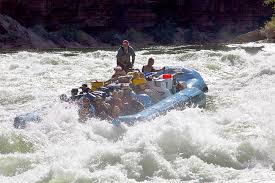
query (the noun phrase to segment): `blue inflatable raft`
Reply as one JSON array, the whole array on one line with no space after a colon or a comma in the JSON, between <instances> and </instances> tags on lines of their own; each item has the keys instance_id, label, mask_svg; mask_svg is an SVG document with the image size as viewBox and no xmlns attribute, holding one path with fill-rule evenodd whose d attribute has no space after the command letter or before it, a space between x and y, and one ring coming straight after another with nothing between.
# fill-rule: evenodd
<instances>
[{"instance_id":1,"label":"blue inflatable raft","mask_svg":"<svg viewBox=\"0 0 275 183\"><path fill-rule=\"evenodd\" d=\"M125 116L121 116L111 122L118 127L121 123L125 123L131 125L139 121L150 120L160 115L162 115L169 111L173 109L183 109L187 107L204 107L206 104L206 97L204 93L208 91L207 85L205 83L203 79L198 72L193 69L186 68L180 67L165 67L165 71L161 71L155 75L170 74L174 75L174 82L184 82L186 85L186 89L180 91L154 104L148 101L148 96L140 95L133 96L138 100L143 103L146 108L142 111L136 114L132 115ZM29 113L17 116L14 120L14 128L24 128L27 123L32 122L37 122L41 121L40 113L36 112L31 112L33 113Z\"/></svg>"},{"instance_id":2,"label":"blue inflatable raft","mask_svg":"<svg viewBox=\"0 0 275 183\"><path fill-rule=\"evenodd\" d=\"M125 123L131 125L138 121L150 120L155 118L160 115L162 115L169 111L173 109L183 109L187 107L204 107L206 104L206 97L204 93L208 91L208 88L203 79L198 72L193 69L178 67L165 67L165 73L174 74L178 74L175 78L177 82L183 82L187 84L187 88L164 99L153 105L138 113L134 115L122 116L118 118L113 120L112 123L117 126L121 124L121 123ZM163 74L162 72L158 74Z\"/></svg>"}]
</instances>

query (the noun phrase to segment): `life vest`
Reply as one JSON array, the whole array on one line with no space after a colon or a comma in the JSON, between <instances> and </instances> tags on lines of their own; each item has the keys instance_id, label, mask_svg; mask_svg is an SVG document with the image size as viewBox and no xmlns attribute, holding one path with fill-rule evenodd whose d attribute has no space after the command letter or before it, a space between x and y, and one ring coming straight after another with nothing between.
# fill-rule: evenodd
<instances>
[{"instance_id":1,"label":"life vest","mask_svg":"<svg viewBox=\"0 0 275 183\"><path fill-rule=\"evenodd\" d=\"M104 86L104 82L94 81L92 82L91 83L91 87L92 85L91 90L94 91L95 91L99 88Z\"/></svg>"},{"instance_id":2,"label":"life vest","mask_svg":"<svg viewBox=\"0 0 275 183\"><path fill-rule=\"evenodd\" d=\"M136 78L134 78L131 80L133 85L136 86L143 84L147 83L146 82L146 79L138 77Z\"/></svg>"}]
</instances>

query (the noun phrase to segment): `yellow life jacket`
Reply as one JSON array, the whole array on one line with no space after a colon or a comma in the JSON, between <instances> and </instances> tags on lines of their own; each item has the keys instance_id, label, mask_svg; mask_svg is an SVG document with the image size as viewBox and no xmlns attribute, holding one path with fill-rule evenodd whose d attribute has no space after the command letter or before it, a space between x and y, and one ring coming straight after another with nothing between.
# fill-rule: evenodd
<instances>
[{"instance_id":1,"label":"yellow life jacket","mask_svg":"<svg viewBox=\"0 0 275 183\"><path fill-rule=\"evenodd\" d=\"M138 86L139 85L147 83L145 82L147 81L143 78L137 77L139 78L133 78L131 81L134 86Z\"/></svg>"},{"instance_id":2,"label":"yellow life jacket","mask_svg":"<svg viewBox=\"0 0 275 183\"><path fill-rule=\"evenodd\" d=\"M95 91L99 88L104 86L104 82L94 81L92 82L91 83L91 90L94 91Z\"/></svg>"}]
</instances>

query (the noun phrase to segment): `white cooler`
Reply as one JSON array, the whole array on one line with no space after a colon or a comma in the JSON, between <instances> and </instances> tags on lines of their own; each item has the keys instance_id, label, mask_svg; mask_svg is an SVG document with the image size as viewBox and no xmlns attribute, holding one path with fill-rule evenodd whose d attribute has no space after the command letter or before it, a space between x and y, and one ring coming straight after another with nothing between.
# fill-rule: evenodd
<instances>
[{"instance_id":1,"label":"white cooler","mask_svg":"<svg viewBox=\"0 0 275 183\"><path fill-rule=\"evenodd\" d=\"M156 87L161 87L159 88L171 90L173 85L173 78L168 78L170 79L157 79L153 80Z\"/></svg>"}]
</instances>

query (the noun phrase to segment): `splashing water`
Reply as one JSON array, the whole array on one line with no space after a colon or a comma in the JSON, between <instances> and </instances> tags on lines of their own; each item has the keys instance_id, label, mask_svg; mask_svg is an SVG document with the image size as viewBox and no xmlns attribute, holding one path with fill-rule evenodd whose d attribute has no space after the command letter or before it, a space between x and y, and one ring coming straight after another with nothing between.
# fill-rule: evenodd
<instances>
[{"instance_id":1,"label":"splashing water","mask_svg":"<svg viewBox=\"0 0 275 183\"><path fill-rule=\"evenodd\" d=\"M68 107L58 102L58 96L63 93L69 93L70 89L95 79L105 80L111 77L115 63L115 51L98 50L48 51L42 52L24 51L0 54L0 78L0 182L70 183L105 182L255 182L275 182L275 176L275 109L275 44L259 44L252 43L244 45L221 45L210 47L203 46L157 47L146 48L137 51L136 67L141 68L150 56L155 58L155 65L160 67L168 65L193 67L199 71L208 85L207 105L206 109L187 109L183 111L173 111L152 121L139 123L131 127L124 126L117 128L106 122L91 118L86 124L78 124L76 108ZM31 123L23 130L14 129L12 125L14 116L35 110L44 108L45 114L41 123Z\"/></svg>"}]
</instances>

